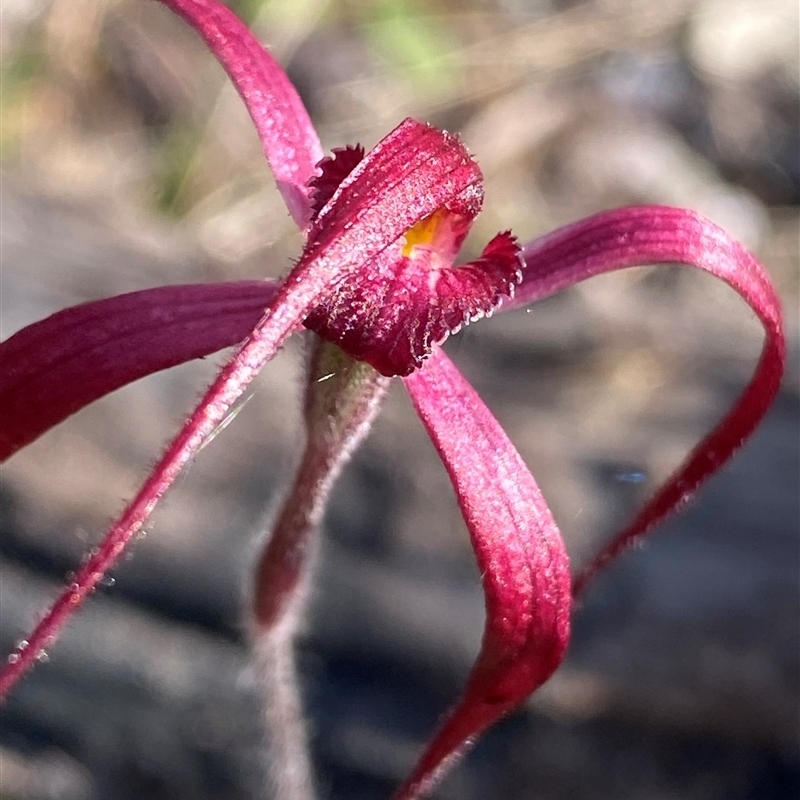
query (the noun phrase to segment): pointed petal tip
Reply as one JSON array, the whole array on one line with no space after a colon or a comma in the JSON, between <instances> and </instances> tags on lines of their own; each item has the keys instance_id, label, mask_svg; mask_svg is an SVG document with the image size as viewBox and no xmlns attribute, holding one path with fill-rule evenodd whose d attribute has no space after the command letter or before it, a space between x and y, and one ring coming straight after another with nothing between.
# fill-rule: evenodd
<instances>
[{"instance_id":1,"label":"pointed petal tip","mask_svg":"<svg viewBox=\"0 0 800 800\"><path fill-rule=\"evenodd\" d=\"M461 700L448 715L395 800L410 800L431 789L445 771L489 726L516 707L548 679L561 662L569 639L571 602L569 563L561 536L538 486L517 452L489 410L440 349L427 364L404 381L419 414L452 480L475 550L486 596L486 624L482 647Z\"/></svg>"}]
</instances>

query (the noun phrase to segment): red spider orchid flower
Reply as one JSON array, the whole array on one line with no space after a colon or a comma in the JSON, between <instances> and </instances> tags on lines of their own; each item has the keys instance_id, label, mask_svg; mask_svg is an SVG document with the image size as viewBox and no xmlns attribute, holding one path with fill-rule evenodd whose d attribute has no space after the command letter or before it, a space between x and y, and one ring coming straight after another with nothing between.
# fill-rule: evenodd
<instances>
[{"instance_id":1,"label":"red spider orchid flower","mask_svg":"<svg viewBox=\"0 0 800 800\"><path fill-rule=\"evenodd\" d=\"M726 461L756 427L775 396L782 375L785 349L778 298L761 265L722 230L693 212L659 207L628 208L597 215L520 248L508 232L493 238L477 261L455 268L452 263L482 202L482 175L457 138L410 119L402 123L366 155L358 148L344 148L326 160L306 110L284 72L233 13L215 0L161 0L193 26L228 73L247 106L288 209L307 237L303 253L284 281L179 286L147 290L67 309L24 329L0 345L0 456L5 459L72 413L105 394L146 374L235 345L239 346L126 510L24 644L12 653L0 677L0 695L7 693L123 552L182 469L217 431L254 377L290 335L304 326L318 335L310 364L304 410L307 445L290 493L256 569L252 616L256 646L266 641L276 676L283 668L315 538L329 490L344 461L369 428L391 376L400 376L453 482L481 571L487 611L482 647L463 694L395 797L399 800L424 795L479 733L519 704L554 672L566 650L573 599L595 571L682 504ZM747 301L765 327L765 343L753 378L725 417L627 527L571 582L562 539L535 481L493 416L438 346L468 321L537 300L594 275L644 263L686 263L723 279ZM303 747L287 738L291 774L279 796L305 797Z\"/></svg>"}]
</instances>

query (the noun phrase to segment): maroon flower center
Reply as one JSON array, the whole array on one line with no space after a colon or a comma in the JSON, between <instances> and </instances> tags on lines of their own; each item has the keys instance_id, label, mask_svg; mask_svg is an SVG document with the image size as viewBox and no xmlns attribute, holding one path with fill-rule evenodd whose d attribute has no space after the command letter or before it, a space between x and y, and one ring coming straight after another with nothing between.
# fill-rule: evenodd
<instances>
[{"instance_id":1,"label":"maroon flower center","mask_svg":"<svg viewBox=\"0 0 800 800\"><path fill-rule=\"evenodd\" d=\"M476 261L457 267L451 266L469 229L480 202L466 209L442 207L416 224L355 276L343 280L335 292L308 316L304 324L323 338L337 344L352 357L367 362L384 375L408 375L431 354L433 347L470 322L491 314L505 298L510 297L521 278L522 261L516 239L508 232L501 233L490 242ZM336 190L363 158L363 150L358 146L338 150L318 164L322 174L312 180L312 205L315 221L329 203L336 203Z\"/></svg>"}]
</instances>

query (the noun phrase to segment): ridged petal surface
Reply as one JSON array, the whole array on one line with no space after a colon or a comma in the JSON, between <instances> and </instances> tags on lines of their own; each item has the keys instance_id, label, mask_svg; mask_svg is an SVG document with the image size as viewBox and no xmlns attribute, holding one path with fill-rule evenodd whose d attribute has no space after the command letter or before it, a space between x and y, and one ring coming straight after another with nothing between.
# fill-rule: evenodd
<instances>
[{"instance_id":1,"label":"ridged petal surface","mask_svg":"<svg viewBox=\"0 0 800 800\"><path fill-rule=\"evenodd\" d=\"M571 604L569 565L562 538L535 480L493 415L443 352L437 349L430 361L403 381L453 484L475 551L486 600L486 625L481 649L461 701L451 710L395 800L410 800L427 792L446 768L490 725L524 700L551 675L562 660L568 639Z\"/></svg>"},{"instance_id":2,"label":"ridged petal surface","mask_svg":"<svg viewBox=\"0 0 800 800\"><path fill-rule=\"evenodd\" d=\"M14 334L0 345L0 461L5 459L78 410L112 391L149 374L197 358L201 358L242 341L260 319L278 291L274 282L248 282L168 286L122 295L65 309Z\"/></svg>"}]
</instances>

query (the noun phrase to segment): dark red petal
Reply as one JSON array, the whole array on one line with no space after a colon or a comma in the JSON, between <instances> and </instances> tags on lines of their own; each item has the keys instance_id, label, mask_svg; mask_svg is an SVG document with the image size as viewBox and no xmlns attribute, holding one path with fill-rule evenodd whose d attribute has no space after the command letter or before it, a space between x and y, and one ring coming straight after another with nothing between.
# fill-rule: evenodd
<instances>
[{"instance_id":1,"label":"dark red petal","mask_svg":"<svg viewBox=\"0 0 800 800\"><path fill-rule=\"evenodd\" d=\"M0 345L0 461L5 459L70 415L99 398L139 378L196 358L201 358L245 339L276 295L277 287L273 282L248 282L160 287L68 308L21 330Z\"/></svg>"},{"instance_id":2,"label":"dark red petal","mask_svg":"<svg viewBox=\"0 0 800 800\"><path fill-rule=\"evenodd\" d=\"M341 148L334 148L331 156L323 158L316 166L319 174L311 178L308 183L311 194L311 220L315 219L331 198L336 190L343 181L363 159L365 152L361 145L349 146Z\"/></svg>"},{"instance_id":3,"label":"dark red petal","mask_svg":"<svg viewBox=\"0 0 800 800\"><path fill-rule=\"evenodd\" d=\"M506 298L512 295L520 276L519 248L513 236L507 231L498 235L489 243L478 260L457 268L432 266L424 251L412 257L398 257L396 252L387 252L384 258L373 261L368 268L340 285L335 295L323 302L306 320L306 326L328 340L333 341L354 358L368 362L383 375L407 375L422 364L436 344L440 344L464 325L488 315Z\"/></svg>"},{"instance_id":4,"label":"dark red petal","mask_svg":"<svg viewBox=\"0 0 800 800\"><path fill-rule=\"evenodd\" d=\"M244 101L257 130L265 154L290 212L300 227L304 227L309 219L309 190L307 184L323 154L316 132L300 97L281 67L233 12L216 0L160 0L182 17L195 29L224 68Z\"/></svg>"},{"instance_id":5,"label":"dark red petal","mask_svg":"<svg viewBox=\"0 0 800 800\"><path fill-rule=\"evenodd\" d=\"M486 625L481 649L461 700L451 711L395 800L410 800L428 792L454 758L495 721L522 702L549 677L561 661L568 641L571 605L569 565L562 538L536 482L495 418L438 347L430 361L404 381L418 412L450 476L473 543L486 597Z\"/></svg>"},{"instance_id":6,"label":"dark red petal","mask_svg":"<svg viewBox=\"0 0 800 800\"><path fill-rule=\"evenodd\" d=\"M746 249L713 223L693 211L661 207L641 207L615 210L589 218L526 245L523 252L526 264L522 282L514 300L505 307L512 308L549 295L563 288L595 275L639 265L665 262L683 264L701 269L725 281L749 304L762 323L766 336L760 359L751 380L733 406L716 428L695 447L684 462L627 527L611 540L576 579L574 592L579 595L596 572L692 497L702 483L722 466L754 431L774 399L779 387L785 364L785 347L780 302L765 270Z\"/></svg>"}]
</instances>

